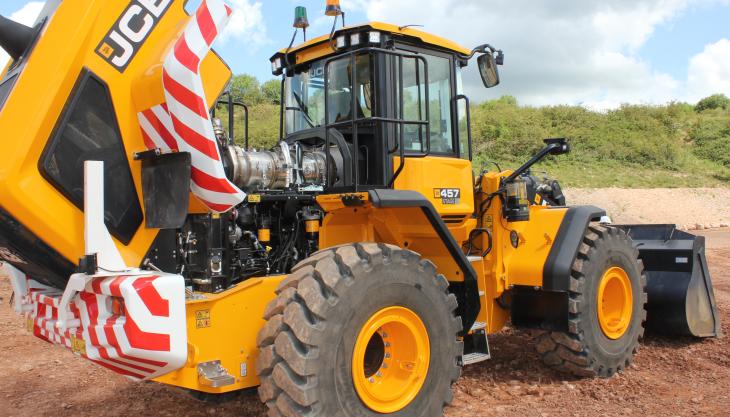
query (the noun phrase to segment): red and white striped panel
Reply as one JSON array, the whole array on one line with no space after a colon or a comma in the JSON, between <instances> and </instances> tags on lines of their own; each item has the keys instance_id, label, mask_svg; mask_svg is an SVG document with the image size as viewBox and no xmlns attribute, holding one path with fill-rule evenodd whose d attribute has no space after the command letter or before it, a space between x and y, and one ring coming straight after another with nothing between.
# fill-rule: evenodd
<instances>
[{"instance_id":1,"label":"red and white striped panel","mask_svg":"<svg viewBox=\"0 0 730 417\"><path fill-rule=\"evenodd\" d=\"M203 83L200 73L201 62L209 52L214 41L226 26L233 10L221 0L204 0L165 59L163 66L162 79L166 102L138 114L139 120L146 146L151 149L159 148L165 151L190 152L192 161L192 173L191 192L214 212L226 212L244 200L245 194L227 179L221 159L207 105Z\"/></svg>"},{"instance_id":2,"label":"red and white striped panel","mask_svg":"<svg viewBox=\"0 0 730 417\"><path fill-rule=\"evenodd\" d=\"M34 335L48 342L72 349L78 354L106 368L135 380L148 380L181 368L187 360L187 343L184 280L181 276L155 273L148 275L101 277L90 280L84 291L76 295L70 304L71 318L79 320L82 325L71 330L62 330L57 326L59 304L63 292L43 287L24 275L20 278L11 276L11 279L25 279L28 292L23 298L23 304L30 307L25 310Z\"/></svg>"}]
</instances>

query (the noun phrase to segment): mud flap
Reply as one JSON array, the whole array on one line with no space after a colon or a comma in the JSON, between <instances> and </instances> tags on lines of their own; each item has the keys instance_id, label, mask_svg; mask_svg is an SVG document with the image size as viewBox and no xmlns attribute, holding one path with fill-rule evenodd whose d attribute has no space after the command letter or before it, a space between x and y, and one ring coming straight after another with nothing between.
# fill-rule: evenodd
<instances>
[{"instance_id":1,"label":"mud flap","mask_svg":"<svg viewBox=\"0 0 730 417\"><path fill-rule=\"evenodd\" d=\"M711 279L705 256L705 238L676 229L676 225L617 225L629 234L638 249L646 270L648 300L646 329L650 332L661 334L701 337L716 337L721 335L721 327Z\"/></svg>"}]
</instances>

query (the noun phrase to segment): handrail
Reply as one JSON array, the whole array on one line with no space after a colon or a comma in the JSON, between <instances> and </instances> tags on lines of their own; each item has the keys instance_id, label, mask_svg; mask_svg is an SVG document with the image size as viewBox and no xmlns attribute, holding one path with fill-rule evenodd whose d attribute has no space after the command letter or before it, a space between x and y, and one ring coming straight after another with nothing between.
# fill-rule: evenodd
<instances>
[{"instance_id":1,"label":"handrail","mask_svg":"<svg viewBox=\"0 0 730 417\"><path fill-rule=\"evenodd\" d=\"M430 155L430 101L428 85L428 63L424 56L394 50L390 50L374 47L369 47L347 52L343 54L326 59L324 63L325 128L327 137L329 138L329 130L337 127L349 125L352 129L353 147L357 153L358 145L358 125L363 122L378 122L398 124L398 136L400 164L387 186L391 188L404 168L406 157L424 157ZM372 117L368 118L358 118L356 110L360 97L360 90L353 87L358 79L357 74L356 55L377 54L389 55L398 57L399 95L399 118ZM329 67L332 62L340 60L349 56L352 72L350 85L352 94L351 111L350 121L329 122ZM403 84L403 58L410 58L422 62L425 75L425 106L426 120L410 121L404 119L403 112L404 103ZM404 148L404 134L406 125L426 126L426 152L418 155L410 154L406 156ZM347 169L355 172L353 184L345 183L345 187L351 185L358 191L359 181L358 159L356 154L355 159ZM329 163L326 168L327 186L330 186ZM327 160L330 160L329 141L325 151ZM421 75L417 66L417 75ZM418 136L422 135L420 128ZM419 90L419 100L421 95Z\"/></svg>"},{"instance_id":2,"label":"handrail","mask_svg":"<svg viewBox=\"0 0 730 417\"><path fill-rule=\"evenodd\" d=\"M218 100L212 111L212 117L215 117L216 113L216 109L218 105L225 105L229 106L229 139L235 142L234 126L235 128L235 114L232 110L236 106L243 107L245 119L244 126L244 131L245 149L249 150L249 107L241 101L236 101L232 100L230 93L227 93L229 98L228 100Z\"/></svg>"},{"instance_id":3,"label":"handrail","mask_svg":"<svg viewBox=\"0 0 730 417\"><path fill-rule=\"evenodd\" d=\"M468 133L468 146L469 158L470 162L473 158L472 141L471 116L470 109L470 101L469 97L463 94L460 94L455 96L451 99L452 103L452 113L456 118L456 124L459 140L457 144L458 154L461 158L461 151L460 147L461 137L461 133L458 128L459 126L459 117L457 103L460 100L465 100L466 104L467 129Z\"/></svg>"}]
</instances>

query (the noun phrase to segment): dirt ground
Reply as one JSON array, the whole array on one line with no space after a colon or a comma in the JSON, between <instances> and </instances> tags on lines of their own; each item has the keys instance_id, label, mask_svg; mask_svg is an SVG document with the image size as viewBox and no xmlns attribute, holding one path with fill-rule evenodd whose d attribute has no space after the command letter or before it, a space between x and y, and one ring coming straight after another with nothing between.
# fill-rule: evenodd
<instances>
[{"instance_id":1,"label":"dirt ground","mask_svg":"<svg viewBox=\"0 0 730 417\"><path fill-rule=\"evenodd\" d=\"M464 368L463 377L455 385L455 401L446 411L446 417L507 416L727 416L730 406L730 338L699 341L648 336L631 369L610 379L571 379L555 373L539 363L531 338L524 332L507 331L489 338L494 359ZM52 346L29 335L24 329L23 321L15 315L9 305L10 287L7 279L1 276L0 284L0 416L127 416L149 415L192 416L264 416L265 410L255 396L248 394L222 405L205 404L193 399L184 391L152 383L133 383L81 359L62 348ZM708 241L708 256L725 335L729 332L730 314L730 231L705 231Z\"/></svg>"},{"instance_id":2,"label":"dirt ground","mask_svg":"<svg viewBox=\"0 0 730 417\"><path fill-rule=\"evenodd\" d=\"M699 224L704 228L717 227L730 224L730 212L727 208L727 203L730 199L730 188L686 188L664 189L636 189L605 188L601 189L566 189L565 194L569 205L594 205L605 209L614 222L626 224L637 223L674 223L686 230L696 229Z\"/></svg>"}]
</instances>

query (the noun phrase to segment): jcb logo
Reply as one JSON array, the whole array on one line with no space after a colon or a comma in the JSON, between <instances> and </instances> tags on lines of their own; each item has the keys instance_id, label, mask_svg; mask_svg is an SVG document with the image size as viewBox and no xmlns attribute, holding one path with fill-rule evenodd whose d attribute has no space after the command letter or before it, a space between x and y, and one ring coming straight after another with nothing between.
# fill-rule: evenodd
<instances>
[{"instance_id":1,"label":"jcb logo","mask_svg":"<svg viewBox=\"0 0 730 417\"><path fill-rule=\"evenodd\" d=\"M173 0L133 0L129 5L96 49L97 54L121 72L125 70L154 28L170 6Z\"/></svg>"}]
</instances>

